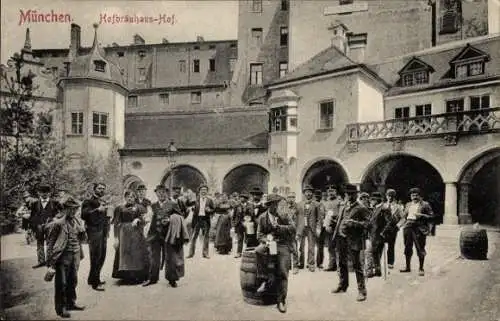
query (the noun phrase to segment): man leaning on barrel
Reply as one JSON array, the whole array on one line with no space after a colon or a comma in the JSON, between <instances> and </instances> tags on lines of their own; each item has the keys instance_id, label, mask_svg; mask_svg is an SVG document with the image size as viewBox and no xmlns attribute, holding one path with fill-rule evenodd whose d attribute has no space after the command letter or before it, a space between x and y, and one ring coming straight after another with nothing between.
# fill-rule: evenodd
<instances>
[{"instance_id":1,"label":"man leaning on barrel","mask_svg":"<svg viewBox=\"0 0 500 321\"><path fill-rule=\"evenodd\" d=\"M267 211L261 214L258 219L257 236L261 244L255 250L256 254L257 278L263 281L257 292L260 293L264 292L274 284L277 290L277 308L282 313L286 313L286 300L288 285L288 276L291 265L291 250L292 244L295 234L295 225L292 219L285 213L278 213L278 203L284 199L276 194L270 194L267 199L266 206L268 207ZM277 267L273 270L268 270L268 261L272 255L277 255Z\"/></svg>"}]
</instances>

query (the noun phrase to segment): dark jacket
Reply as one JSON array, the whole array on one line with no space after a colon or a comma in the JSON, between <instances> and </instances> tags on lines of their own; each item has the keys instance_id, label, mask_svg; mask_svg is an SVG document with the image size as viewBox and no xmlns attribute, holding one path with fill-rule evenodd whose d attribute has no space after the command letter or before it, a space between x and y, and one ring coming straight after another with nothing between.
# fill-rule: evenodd
<instances>
[{"instance_id":1,"label":"dark jacket","mask_svg":"<svg viewBox=\"0 0 500 321\"><path fill-rule=\"evenodd\" d=\"M413 226L418 226L418 229L425 235L430 234L429 223L433 222L434 218L434 213L429 203L420 199L419 204L419 208L418 212L424 214L431 216L430 218L420 217L413 221L407 219L409 212L409 208L412 202L408 202L405 206L402 217L403 223L402 228Z\"/></svg>"},{"instance_id":2,"label":"dark jacket","mask_svg":"<svg viewBox=\"0 0 500 321\"><path fill-rule=\"evenodd\" d=\"M315 232L322 227L324 216L324 211L322 205L318 202L314 200L309 201L301 201L298 205L297 222L296 220L297 231L297 235L301 236L304 234L304 230L306 226L305 220L307 220L307 226L314 232ZM306 204L309 204L309 209L306 209Z\"/></svg>"},{"instance_id":3,"label":"dark jacket","mask_svg":"<svg viewBox=\"0 0 500 321\"><path fill-rule=\"evenodd\" d=\"M352 204L346 203L341 207L338 221L335 227L333 238L346 238L351 249L356 250L360 250L364 248L365 235L369 224L370 210L357 202Z\"/></svg>"},{"instance_id":4,"label":"dark jacket","mask_svg":"<svg viewBox=\"0 0 500 321\"><path fill-rule=\"evenodd\" d=\"M181 215L181 211L177 203L171 200L167 200L166 202L162 203L156 202L151 205L153 213L150 226L147 235L146 239L148 242L159 241L164 241L169 225L169 223L167 222L172 214L177 214Z\"/></svg>"},{"instance_id":5,"label":"dark jacket","mask_svg":"<svg viewBox=\"0 0 500 321\"><path fill-rule=\"evenodd\" d=\"M82 202L81 217L85 224L86 228L88 232L92 232L107 231L109 228L109 222L110 220L107 215L107 210L101 211L98 209L101 204L100 200L97 197L93 196L89 199L87 199Z\"/></svg>"},{"instance_id":6,"label":"dark jacket","mask_svg":"<svg viewBox=\"0 0 500 321\"><path fill-rule=\"evenodd\" d=\"M291 218L287 215L278 215L277 220L278 226L274 229L269 218L268 212L266 211L259 216L257 220L258 224L257 229L257 238L261 243L265 243L267 240L267 235L272 234L277 244L286 245L291 246L295 238L296 228L295 224Z\"/></svg>"},{"instance_id":7,"label":"dark jacket","mask_svg":"<svg viewBox=\"0 0 500 321\"><path fill-rule=\"evenodd\" d=\"M239 203L236 207L233 214L232 221L232 227L234 227L236 233L240 233L244 232L245 229L243 224L244 220L244 217L247 216L251 217L253 222L256 222L257 217L255 215L254 210L254 206L250 203L248 202L244 204L240 203Z\"/></svg>"},{"instance_id":8,"label":"dark jacket","mask_svg":"<svg viewBox=\"0 0 500 321\"><path fill-rule=\"evenodd\" d=\"M383 238L381 235L385 230L390 218L390 212L387 207L386 208L383 203L378 205L372 211L372 216L371 214L369 225L368 236L372 244L379 243L383 243Z\"/></svg>"},{"instance_id":9,"label":"dark jacket","mask_svg":"<svg viewBox=\"0 0 500 321\"><path fill-rule=\"evenodd\" d=\"M206 196L206 203L205 214L206 218L210 219L212 216L215 210L215 206L214 202L210 197ZM194 206L193 215L192 225L193 227L197 224L199 219L200 203L200 197L198 197L195 202Z\"/></svg>"},{"instance_id":10,"label":"dark jacket","mask_svg":"<svg viewBox=\"0 0 500 321\"><path fill-rule=\"evenodd\" d=\"M30 208L31 212L30 222L33 229L43 226L49 222L60 212L62 208L59 202L50 198L45 208L42 207L42 203L40 199L37 200L31 204Z\"/></svg>"},{"instance_id":11,"label":"dark jacket","mask_svg":"<svg viewBox=\"0 0 500 321\"><path fill-rule=\"evenodd\" d=\"M59 258L66 248L68 242L69 236L69 232L65 215L58 215L54 220L47 225L48 236L47 239L47 265L53 268L55 267ZM78 221L78 219L74 218L80 242L82 242L86 239L85 231L82 223ZM83 259L83 251L81 243L80 244L80 259Z\"/></svg>"}]
</instances>

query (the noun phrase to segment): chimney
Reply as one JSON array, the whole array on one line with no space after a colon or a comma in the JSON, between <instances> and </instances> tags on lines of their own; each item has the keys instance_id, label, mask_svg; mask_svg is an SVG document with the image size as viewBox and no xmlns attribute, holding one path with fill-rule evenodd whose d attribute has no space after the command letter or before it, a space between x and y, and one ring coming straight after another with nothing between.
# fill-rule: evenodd
<instances>
[{"instance_id":1,"label":"chimney","mask_svg":"<svg viewBox=\"0 0 500 321\"><path fill-rule=\"evenodd\" d=\"M69 54L71 58L75 58L77 56L81 46L81 29L79 25L73 23L71 24L70 43L70 47Z\"/></svg>"},{"instance_id":2,"label":"chimney","mask_svg":"<svg viewBox=\"0 0 500 321\"><path fill-rule=\"evenodd\" d=\"M348 42L348 48L347 52L349 58L357 63L364 63L366 49L367 43L367 33L362 33L356 34L350 33L346 36L348 37L347 44Z\"/></svg>"},{"instance_id":3,"label":"chimney","mask_svg":"<svg viewBox=\"0 0 500 321\"><path fill-rule=\"evenodd\" d=\"M167 38L162 38L162 44L168 44L169 42Z\"/></svg>"},{"instance_id":4,"label":"chimney","mask_svg":"<svg viewBox=\"0 0 500 321\"><path fill-rule=\"evenodd\" d=\"M332 32L332 36L331 40L332 42L332 46L338 47L337 48L346 55L347 47L347 34L348 28L342 23L338 21L337 21L331 25L328 29Z\"/></svg>"},{"instance_id":5,"label":"chimney","mask_svg":"<svg viewBox=\"0 0 500 321\"><path fill-rule=\"evenodd\" d=\"M135 34L133 40L133 44L136 45L144 45L145 43L144 37L143 39L139 34Z\"/></svg>"},{"instance_id":6,"label":"chimney","mask_svg":"<svg viewBox=\"0 0 500 321\"><path fill-rule=\"evenodd\" d=\"M500 32L500 14L499 16L500 8L500 2L497 0L488 0L488 6L487 10L488 14L488 34L499 34Z\"/></svg>"},{"instance_id":7,"label":"chimney","mask_svg":"<svg viewBox=\"0 0 500 321\"><path fill-rule=\"evenodd\" d=\"M204 38L201 36L197 36L197 42L204 42Z\"/></svg>"}]
</instances>

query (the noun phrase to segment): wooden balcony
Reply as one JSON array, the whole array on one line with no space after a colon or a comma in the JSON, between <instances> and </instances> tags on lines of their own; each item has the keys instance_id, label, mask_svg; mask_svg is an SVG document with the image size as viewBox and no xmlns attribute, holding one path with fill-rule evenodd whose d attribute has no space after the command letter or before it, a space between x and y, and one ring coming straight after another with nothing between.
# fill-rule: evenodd
<instances>
[{"instance_id":1,"label":"wooden balcony","mask_svg":"<svg viewBox=\"0 0 500 321\"><path fill-rule=\"evenodd\" d=\"M500 107L449 113L401 119L393 119L382 121L351 124L347 125L348 143L381 140L394 140L415 139L439 136L448 137L458 137L464 135L484 134L494 132L500 132Z\"/></svg>"}]
</instances>

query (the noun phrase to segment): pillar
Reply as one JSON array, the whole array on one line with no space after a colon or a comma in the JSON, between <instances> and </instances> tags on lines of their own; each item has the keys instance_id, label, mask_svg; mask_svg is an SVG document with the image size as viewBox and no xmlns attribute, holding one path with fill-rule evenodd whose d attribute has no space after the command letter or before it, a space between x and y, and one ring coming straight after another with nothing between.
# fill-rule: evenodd
<instances>
[{"instance_id":1,"label":"pillar","mask_svg":"<svg viewBox=\"0 0 500 321\"><path fill-rule=\"evenodd\" d=\"M459 214L460 224L471 224L472 222L472 218L469 211L469 199L470 183L461 183L459 187L459 204L458 208L459 210Z\"/></svg>"},{"instance_id":2,"label":"pillar","mask_svg":"<svg viewBox=\"0 0 500 321\"><path fill-rule=\"evenodd\" d=\"M452 182L446 182L445 185L445 210L443 219L443 223L447 225L458 225L457 200L457 190L456 183Z\"/></svg>"}]
</instances>

